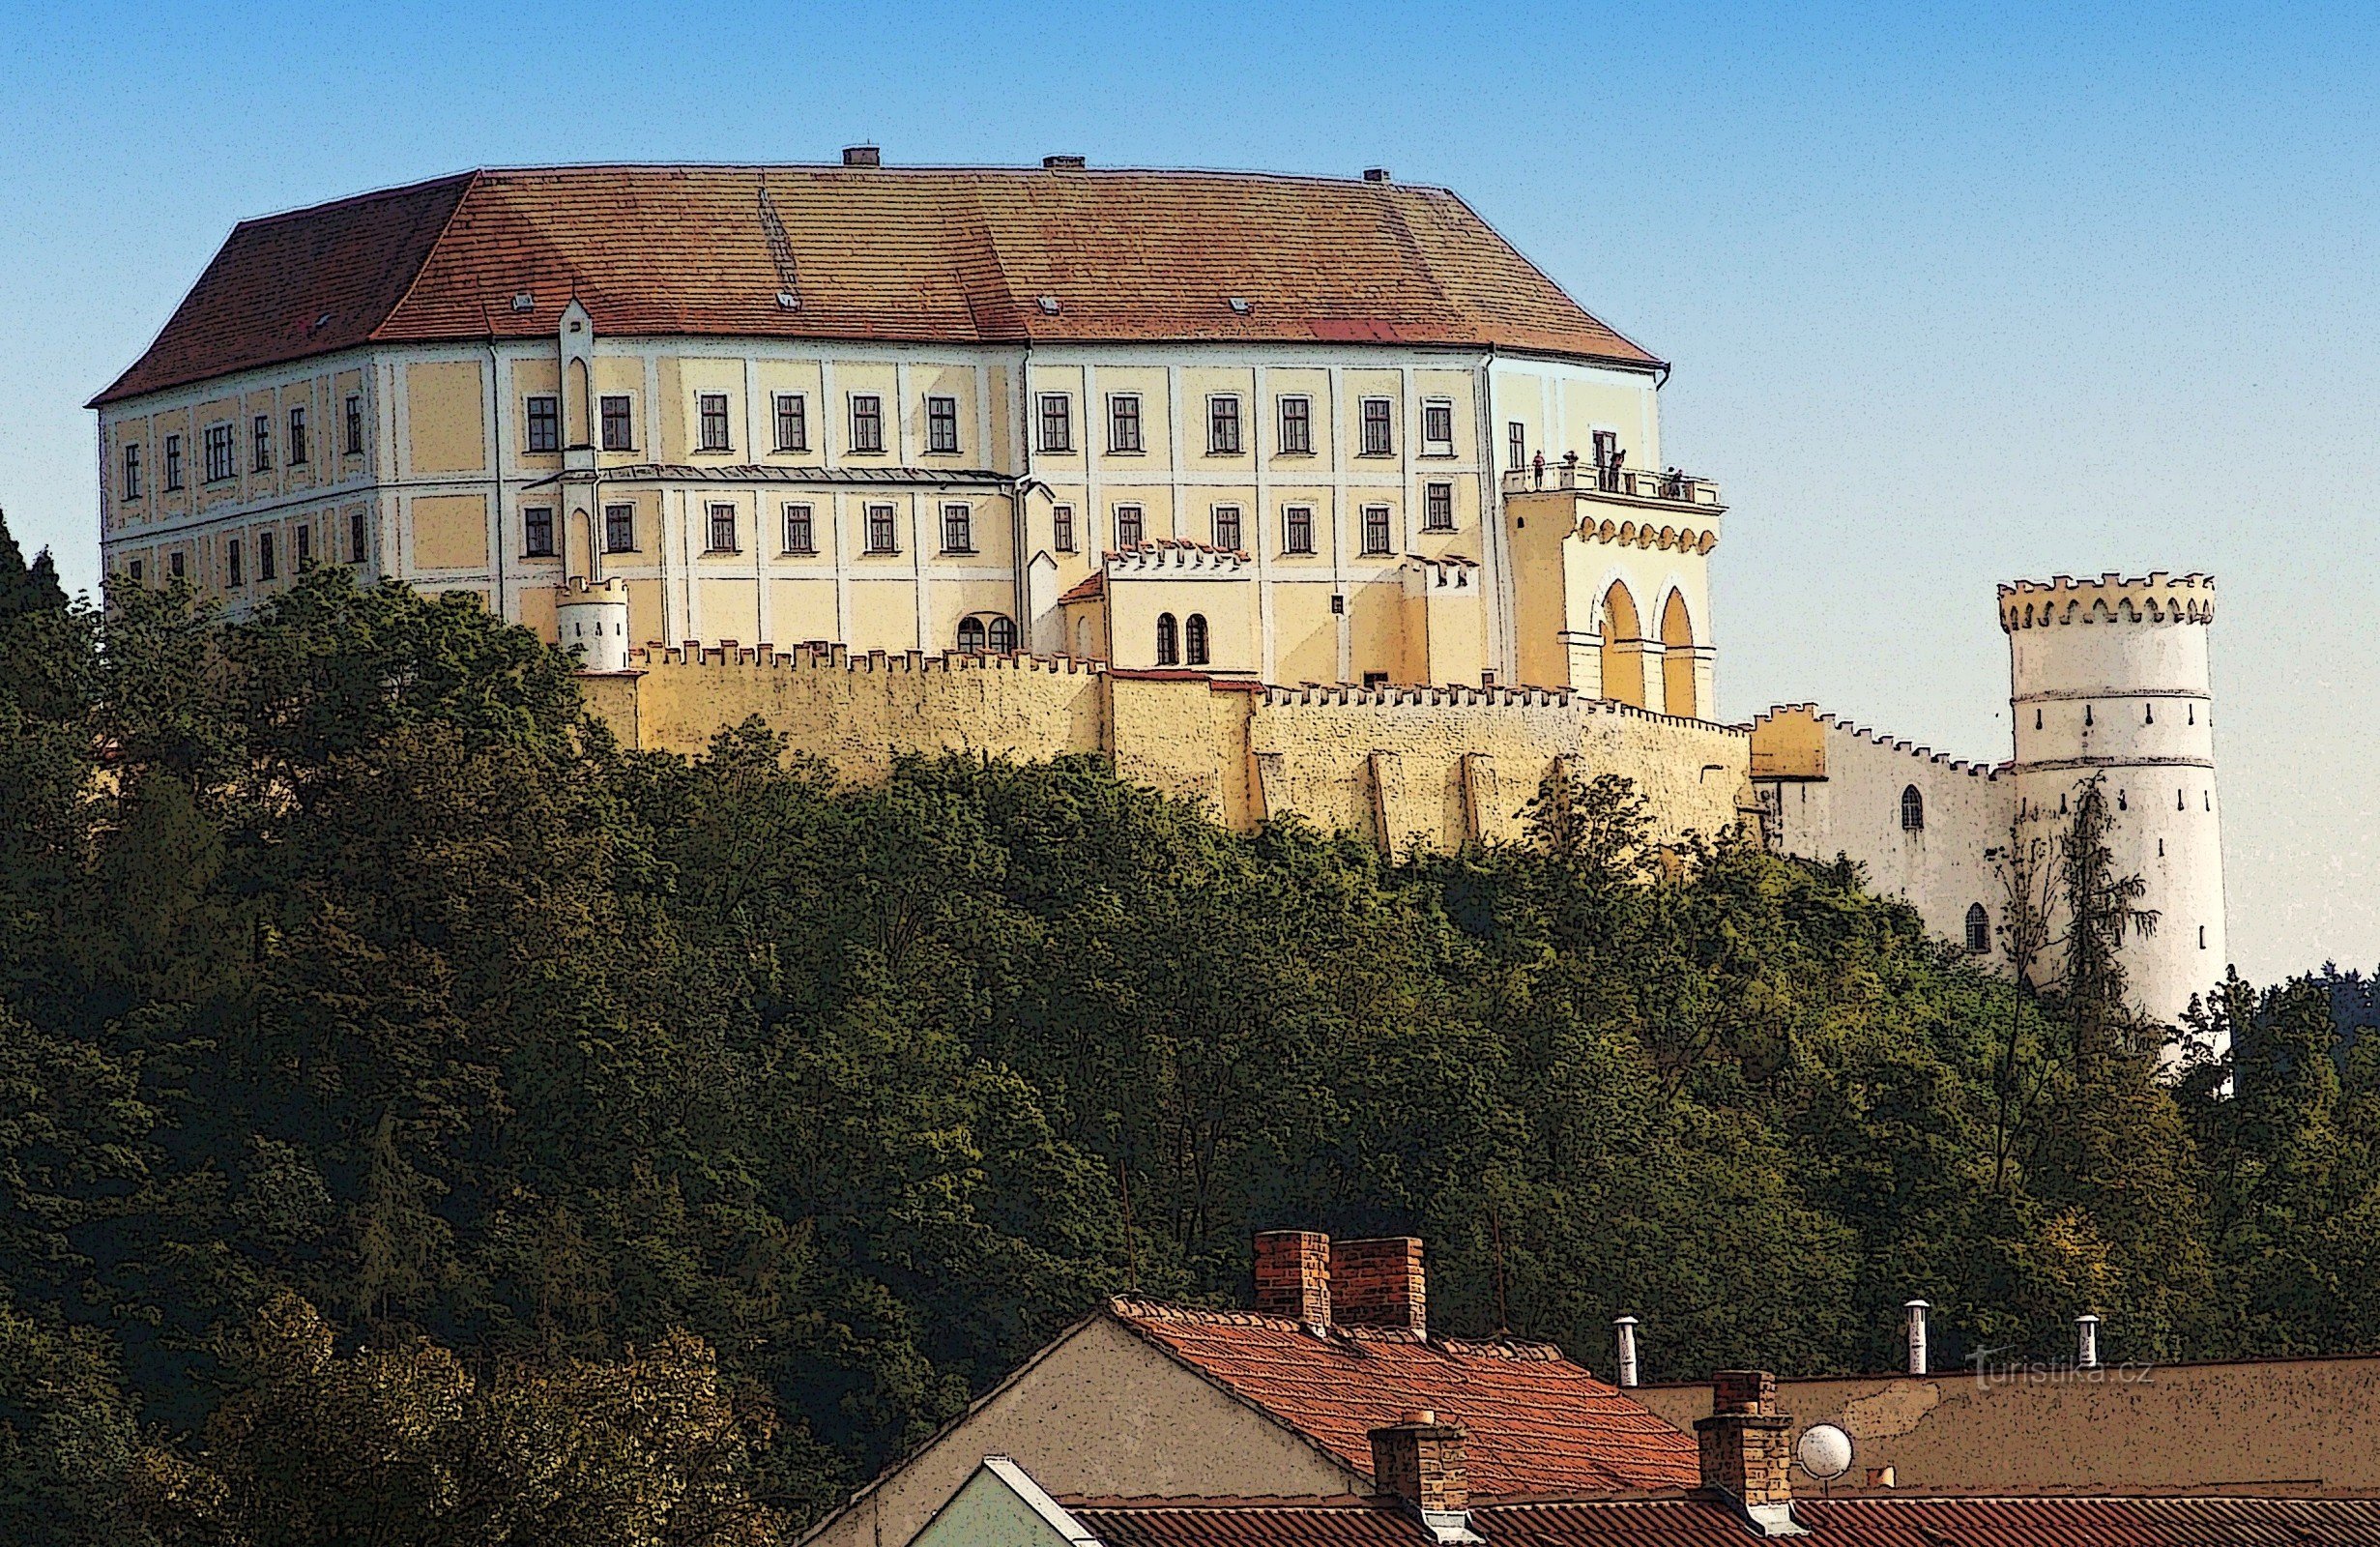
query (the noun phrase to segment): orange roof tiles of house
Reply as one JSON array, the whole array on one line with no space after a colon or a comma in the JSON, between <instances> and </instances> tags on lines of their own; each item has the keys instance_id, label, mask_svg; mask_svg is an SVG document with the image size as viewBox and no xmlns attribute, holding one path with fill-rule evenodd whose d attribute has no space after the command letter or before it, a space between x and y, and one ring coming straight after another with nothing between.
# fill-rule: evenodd
<instances>
[{"instance_id":1,"label":"orange roof tiles of house","mask_svg":"<svg viewBox=\"0 0 2380 1547\"><path fill-rule=\"evenodd\" d=\"M551 336L573 297L604 334L941 342L1371 341L1511 349L1652 367L1661 362L1585 311L1448 190L1385 183L1203 171L624 165L479 170L239 223L150 348L93 405L372 342Z\"/></svg>"},{"instance_id":2,"label":"orange roof tiles of house","mask_svg":"<svg viewBox=\"0 0 2380 1547\"><path fill-rule=\"evenodd\" d=\"M1466 1467L1471 1491L1478 1496L1693 1487L1698 1476L1696 1442L1545 1344L1422 1339L1407 1331L1340 1325L1318 1332L1287 1318L1117 1299L1111 1310L1123 1325L1224 1388L1302 1433L1363 1474L1373 1471L1369 1430L1424 1408L1466 1430Z\"/></svg>"}]
</instances>

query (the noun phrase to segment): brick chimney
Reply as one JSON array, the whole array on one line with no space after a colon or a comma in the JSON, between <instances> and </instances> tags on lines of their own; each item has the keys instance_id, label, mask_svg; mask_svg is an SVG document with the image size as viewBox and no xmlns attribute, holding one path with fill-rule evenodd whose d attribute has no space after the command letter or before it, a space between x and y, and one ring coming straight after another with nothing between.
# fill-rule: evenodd
<instances>
[{"instance_id":1,"label":"brick chimney","mask_svg":"<svg viewBox=\"0 0 2380 1547\"><path fill-rule=\"evenodd\" d=\"M1256 1308L1261 1313L1288 1318L1315 1328L1327 1327L1332 1319L1332 1244L1326 1233L1306 1231L1283 1230L1260 1232L1254 1238Z\"/></svg>"},{"instance_id":2,"label":"brick chimney","mask_svg":"<svg viewBox=\"0 0 2380 1547\"><path fill-rule=\"evenodd\" d=\"M1799 1533L1791 1515L1789 1418L1777 1411L1775 1375L1765 1370L1716 1371L1713 1377L1713 1415L1695 1423L1699 1448L1699 1481L1704 1488L1722 1492L1740 1508L1756 1531L1769 1535Z\"/></svg>"},{"instance_id":3,"label":"brick chimney","mask_svg":"<svg viewBox=\"0 0 2380 1547\"><path fill-rule=\"evenodd\" d=\"M1400 1237L1332 1242L1329 1252L1329 1291L1332 1312L1340 1325L1391 1328L1408 1331L1418 1337L1427 1335L1426 1292L1422 1242L1419 1238Z\"/></svg>"},{"instance_id":4,"label":"brick chimney","mask_svg":"<svg viewBox=\"0 0 2380 1547\"><path fill-rule=\"evenodd\" d=\"M1465 1432L1457 1425L1439 1423L1432 1410L1408 1412L1400 1422L1369 1430L1377 1492L1401 1498L1427 1514L1459 1514L1466 1509L1468 1497L1465 1469Z\"/></svg>"}]
</instances>

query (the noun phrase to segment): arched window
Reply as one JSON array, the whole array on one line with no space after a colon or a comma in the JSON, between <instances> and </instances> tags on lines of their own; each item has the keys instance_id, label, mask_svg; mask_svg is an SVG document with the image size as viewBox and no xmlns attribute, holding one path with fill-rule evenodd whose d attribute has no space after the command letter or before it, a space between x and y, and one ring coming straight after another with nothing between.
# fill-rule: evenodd
<instances>
[{"instance_id":1,"label":"arched window","mask_svg":"<svg viewBox=\"0 0 2380 1547\"><path fill-rule=\"evenodd\" d=\"M987 644L990 651L997 654L1012 654L1017 649L1017 629L1013 621L1003 615L996 615L987 622Z\"/></svg>"},{"instance_id":2,"label":"arched window","mask_svg":"<svg viewBox=\"0 0 2380 1547\"><path fill-rule=\"evenodd\" d=\"M1207 665L1209 657L1207 623L1203 614L1192 614L1185 620L1184 630L1185 662L1193 666Z\"/></svg>"},{"instance_id":3,"label":"arched window","mask_svg":"<svg viewBox=\"0 0 2380 1547\"><path fill-rule=\"evenodd\" d=\"M1901 797L1901 825L1904 831L1915 832L1924 830L1925 824L1924 802L1921 794L1913 784L1904 787Z\"/></svg>"},{"instance_id":4,"label":"arched window","mask_svg":"<svg viewBox=\"0 0 2380 1547\"><path fill-rule=\"evenodd\" d=\"M1981 903L1971 904L1965 915L1966 949L1971 952L1980 954L1989 950L1991 927L1988 914Z\"/></svg>"},{"instance_id":5,"label":"arched window","mask_svg":"<svg viewBox=\"0 0 2380 1547\"><path fill-rule=\"evenodd\" d=\"M984 650L986 642L985 628L980 618L969 617L961 621L957 633L957 643L959 651L969 653L979 653Z\"/></svg>"},{"instance_id":6,"label":"arched window","mask_svg":"<svg viewBox=\"0 0 2380 1547\"><path fill-rule=\"evenodd\" d=\"M1690 614L1680 592L1672 588L1665 603L1660 631L1665 648L1664 671L1665 710L1670 715L1697 718L1700 710L1696 698L1696 663L1691 651L1694 642Z\"/></svg>"},{"instance_id":7,"label":"arched window","mask_svg":"<svg viewBox=\"0 0 2380 1547\"><path fill-rule=\"evenodd\" d=\"M1616 580L1607 589L1602 609L1602 696L1641 708L1646 700L1643 671L1642 629L1638 609L1625 584Z\"/></svg>"},{"instance_id":8,"label":"arched window","mask_svg":"<svg viewBox=\"0 0 2380 1547\"><path fill-rule=\"evenodd\" d=\"M1162 613L1158 618L1156 628L1156 665L1176 665L1178 658L1176 621L1172 613Z\"/></svg>"}]
</instances>

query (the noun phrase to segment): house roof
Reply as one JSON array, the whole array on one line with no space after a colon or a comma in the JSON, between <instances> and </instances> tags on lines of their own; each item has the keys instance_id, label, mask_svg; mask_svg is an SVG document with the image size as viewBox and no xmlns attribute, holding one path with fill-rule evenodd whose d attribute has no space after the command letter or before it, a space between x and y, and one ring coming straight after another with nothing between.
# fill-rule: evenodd
<instances>
[{"instance_id":1,"label":"house roof","mask_svg":"<svg viewBox=\"0 0 2380 1547\"><path fill-rule=\"evenodd\" d=\"M1100 599L1105 594L1105 574L1103 570L1094 570L1059 596L1057 600L1061 603Z\"/></svg>"},{"instance_id":2,"label":"house roof","mask_svg":"<svg viewBox=\"0 0 2380 1547\"><path fill-rule=\"evenodd\" d=\"M934 342L1360 341L1504 348L1655 367L1659 360L1585 311L1449 190L1392 183L1204 171L791 166L595 165L480 170L239 223L146 354L95 399L93 405L369 342L552 336L570 299L585 305L598 333Z\"/></svg>"},{"instance_id":3,"label":"house roof","mask_svg":"<svg viewBox=\"0 0 2380 1547\"><path fill-rule=\"evenodd\" d=\"M2360 1547L2380 1542L2380 1500L2242 1496L1950 1497L1870 1495L1854 1498L1796 1500L1792 1509L1812 1547ZM1432 1537L1395 1503L1376 1500L1061 1500L1060 1504L1106 1547L1251 1547L1271 1543L1315 1547L1431 1547ZM1473 1504L1467 1526L1494 1547L1741 1547L1756 1538L1735 1509L1717 1495L1698 1492L1667 1496Z\"/></svg>"},{"instance_id":4,"label":"house roof","mask_svg":"<svg viewBox=\"0 0 2380 1547\"><path fill-rule=\"evenodd\" d=\"M1317 1331L1287 1318L1119 1299L1111 1304L1117 1320L1168 1355L1308 1438L1363 1476L1373 1472L1369 1431L1416 1409L1428 1409L1466 1431L1466 1468L1473 1492L1484 1495L1691 1487L1698 1476L1696 1443L1635 1401L1543 1344L1417 1337L1408 1331L1337 1325Z\"/></svg>"}]
</instances>

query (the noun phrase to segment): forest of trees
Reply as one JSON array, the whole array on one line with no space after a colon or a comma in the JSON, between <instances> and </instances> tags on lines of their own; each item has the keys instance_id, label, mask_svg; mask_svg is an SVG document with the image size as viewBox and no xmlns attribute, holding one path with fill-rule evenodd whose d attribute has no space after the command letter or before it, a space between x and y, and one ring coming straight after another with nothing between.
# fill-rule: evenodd
<instances>
[{"instance_id":1,"label":"forest of trees","mask_svg":"<svg viewBox=\"0 0 2380 1547\"><path fill-rule=\"evenodd\" d=\"M2368 984L2327 971L2268 989L2228 982L2191 1034L2229 1033L2236 1052L2163 1080L2098 937L2040 942L2089 992L2040 996L1985 972L1843 866L1788 863L1727 834L1655 854L1628 786L1606 778L1542 790L1524 844L1398 861L1291 822L1243 837L1083 761L914 761L883 787L843 786L754 726L729 731L700 759L625 751L583 715L566 658L476 607L318 570L244 623L152 590L73 604L0 534L0 1517L24 1543L771 1543L791 1534L1110 1293L1242 1300L1252 1230L1286 1225L1427 1238L1435 1327L1550 1339L1608 1373L1610 1318L1640 1315L1650 1377L1750 1364L1804 1373L1891 1366L1904 1299L1930 1298L1946 1353L2064 1354L2077 1311L2101 1312L2110 1359L2380 1349L2380 1045ZM2136 926L2123 884L2082 856L2052 881L2096 889L2105 930Z\"/></svg>"}]
</instances>

